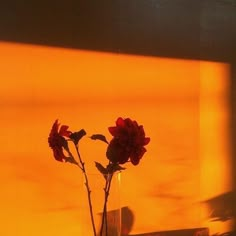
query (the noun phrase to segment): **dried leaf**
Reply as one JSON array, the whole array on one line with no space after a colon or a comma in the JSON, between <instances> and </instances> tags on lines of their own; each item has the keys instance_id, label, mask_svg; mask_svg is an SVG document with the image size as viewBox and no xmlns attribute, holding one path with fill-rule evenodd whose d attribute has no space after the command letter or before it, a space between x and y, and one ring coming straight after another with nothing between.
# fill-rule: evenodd
<instances>
[{"instance_id":1,"label":"dried leaf","mask_svg":"<svg viewBox=\"0 0 236 236\"><path fill-rule=\"evenodd\" d=\"M127 169L119 165L116 165L114 169L116 170L114 171L121 171Z\"/></svg>"},{"instance_id":2,"label":"dried leaf","mask_svg":"<svg viewBox=\"0 0 236 236\"><path fill-rule=\"evenodd\" d=\"M67 157L65 160L65 162L68 162L72 164L78 165L78 162L72 157Z\"/></svg>"},{"instance_id":3,"label":"dried leaf","mask_svg":"<svg viewBox=\"0 0 236 236\"><path fill-rule=\"evenodd\" d=\"M101 173L104 175L107 175L108 174L108 170L104 167L103 166L103 165L97 162L95 162L95 165L96 167L99 171Z\"/></svg>"},{"instance_id":4,"label":"dried leaf","mask_svg":"<svg viewBox=\"0 0 236 236\"><path fill-rule=\"evenodd\" d=\"M114 163L116 164L112 163L108 165L107 168L107 169L109 173L113 173L117 171L121 171L127 169L123 167L116 163Z\"/></svg>"},{"instance_id":5,"label":"dried leaf","mask_svg":"<svg viewBox=\"0 0 236 236\"><path fill-rule=\"evenodd\" d=\"M101 134L95 134L90 137L90 138L94 140L99 140L104 142L108 144L108 141L107 141L105 136Z\"/></svg>"},{"instance_id":6,"label":"dried leaf","mask_svg":"<svg viewBox=\"0 0 236 236\"><path fill-rule=\"evenodd\" d=\"M70 137L76 145L77 145L79 141L82 137L86 135L86 131L83 129L81 129L81 130L77 132L73 132L70 136Z\"/></svg>"}]
</instances>

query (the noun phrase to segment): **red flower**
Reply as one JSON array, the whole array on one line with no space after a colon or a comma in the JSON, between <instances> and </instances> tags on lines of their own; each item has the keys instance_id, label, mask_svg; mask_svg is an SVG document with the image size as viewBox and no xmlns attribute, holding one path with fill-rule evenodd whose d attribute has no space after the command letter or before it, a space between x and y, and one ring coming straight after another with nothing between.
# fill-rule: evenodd
<instances>
[{"instance_id":1,"label":"red flower","mask_svg":"<svg viewBox=\"0 0 236 236\"><path fill-rule=\"evenodd\" d=\"M49 146L52 148L54 156L57 161L62 161L66 159L66 157L63 152L63 148L67 150L68 150L68 145L66 139L63 137L69 137L71 133L71 131L68 131L68 126L64 125L61 126L59 130L60 123L59 125L58 120L56 120L53 125L50 133L48 139Z\"/></svg>"},{"instance_id":2,"label":"red flower","mask_svg":"<svg viewBox=\"0 0 236 236\"><path fill-rule=\"evenodd\" d=\"M111 162L114 163L124 164L126 162L130 160L133 165L137 165L142 157L147 150L143 147L150 142L150 138L145 137L145 133L142 125L138 125L136 121L132 121L131 119L127 118L126 119L118 118L116 122L116 126L108 128L113 137L111 141L108 146L106 155Z\"/></svg>"}]
</instances>

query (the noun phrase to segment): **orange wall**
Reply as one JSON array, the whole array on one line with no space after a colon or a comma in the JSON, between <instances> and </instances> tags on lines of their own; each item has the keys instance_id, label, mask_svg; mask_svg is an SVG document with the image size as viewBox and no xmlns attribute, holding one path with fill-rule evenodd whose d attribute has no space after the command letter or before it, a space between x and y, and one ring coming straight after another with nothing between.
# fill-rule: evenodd
<instances>
[{"instance_id":1,"label":"orange wall","mask_svg":"<svg viewBox=\"0 0 236 236\"><path fill-rule=\"evenodd\" d=\"M136 216L132 233L182 228L201 227L204 223L198 202L202 199L230 189L230 178L225 177L228 182L215 192L215 188L208 188L201 177L207 173L210 158L205 163L201 158L202 150L215 150L208 137L209 129L216 133L214 146L224 140L219 157L220 161L215 164L225 163L224 172L216 168L218 176L230 176L226 173L229 163L224 161L230 154L227 139L228 110L227 103L228 69L225 64L188 60L136 56L54 48L1 42L0 47L0 67L1 85L0 89L1 119L1 155L0 178L2 190L0 197L1 207L1 221L3 226L0 230L1 235L66 235L78 235L80 228L77 203L79 199L78 182L79 172L75 167L54 161L46 140L52 124L57 117L64 124L69 124L72 130L85 128L89 134L102 133L111 139L106 127L113 125L118 116L129 117L144 125L147 136L151 136L151 142L147 147L148 151L138 167L128 165L122 177L122 206L129 206ZM104 145L93 143L88 139L84 139L80 147L88 167L92 172L94 159L106 164ZM206 127L205 119L211 115L203 112L205 101L202 96L202 91L212 97L222 96L223 103L215 99L214 114L223 114L223 118L214 119L214 126ZM202 78L210 78L212 83L202 86ZM221 89L210 93L213 83ZM221 130L225 130L222 137ZM212 176L209 181L213 181Z\"/></svg>"}]
</instances>

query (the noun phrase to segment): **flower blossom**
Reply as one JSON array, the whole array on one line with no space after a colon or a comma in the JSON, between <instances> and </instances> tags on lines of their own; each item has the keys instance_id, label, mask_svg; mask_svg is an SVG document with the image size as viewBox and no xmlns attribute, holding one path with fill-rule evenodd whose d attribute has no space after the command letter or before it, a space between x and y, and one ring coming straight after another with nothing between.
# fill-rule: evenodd
<instances>
[{"instance_id":1,"label":"flower blossom","mask_svg":"<svg viewBox=\"0 0 236 236\"><path fill-rule=\"evenodd\" d=\"M64 137L68 137L71 135L71 131L68 131L68 126L64 125L63 124L60 128L60 123L59 125L58 120L56 120L53 125L51 129L48 139L49 146L52 148L54 157L57 161L61 161L61 162L67 158L63 152L63 148L66 150L68 150L68 146L67 141Z\"/></svg>"},{"instance_id":2,"label":"flower blossom","mask_svg":"<svg viewBox=\"0 0 236 236\"><path fill-rule=\"evenodd\" d=\"M108 129L113 137L108 146L106 155L109 160L113 163L124 164L130 160L133 165L137 165L142 157L146 151L145 147L150 141L150 137L145 137L145 133L142 125L138 125L136 121L133 121L129 118L124 119L120 117L117 119L115 127L109 127Z\"/></svg>"}]
</instances>

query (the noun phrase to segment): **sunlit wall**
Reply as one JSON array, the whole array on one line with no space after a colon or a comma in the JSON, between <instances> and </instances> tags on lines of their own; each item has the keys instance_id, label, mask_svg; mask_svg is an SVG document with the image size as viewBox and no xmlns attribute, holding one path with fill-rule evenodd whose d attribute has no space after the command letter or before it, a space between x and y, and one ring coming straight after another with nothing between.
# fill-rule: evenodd
<instances>
[{"instance_id":1,"label":"sunlit wall","mask_svg":"<svg viewBox=\"0 0 236 236\"><path fill-rule=\"evenodd\" d=\"M199 61L125 55L5 43L3 41L0 45L0 67L1 85L0 89L1 119L1 164L0 169L1 193L0 197L1 207L1 235L78 235L80 231L78 202L80 194L78 180L82 174L74 166L57 162L53 158L51 151L48 147L47 138L52 124L57 117L63 124L69 124L72 130L85 128L88 134L102 133L111 139L106 127L113 125L118 116L129 117L136 120L144 126L147 136L151 137L151 142L147 147L147 151L139 166L126 165L127 169L122 173L121 206L128 206L133 212L135 216L133 228L131 233L135 233L208 226L200 201L231 189L229 169L228 122L228 67L224 64ZM94 143L85 138L81 144L81 152L90 171L93 171L94 159L106 164L105 146L100 143Z\"/></svg>"},{"instance_id":2,"label":"sunlit wall","mask_svg":"<svg viewBox=\"0 0 236 236\"><path fill-rule=\"evenodd\" d=\"M230 69L228 65L223 65L218 63L208 62L203 62L201 65L200 105L200 152L201 174L201 201L214 199L215 197L222 196L220 201L215 203L211 201L207 203L203 204L203 209L207 209L205 214L203 214L203 220L205 217L205 225L211 229L211 233L217 234L227 232L232 228L233 222L233 218L224 218L229 214L226 212L232 212L233 202L226 202L230 201L222 194L226 194L230 195L233 190L232 176L231 155L230 127L229 123L230 119L230 109L229 96L230 86L229 73ZM211 219L207 219L207 216L212 216Z\"/></svg>"}]
</instances>

